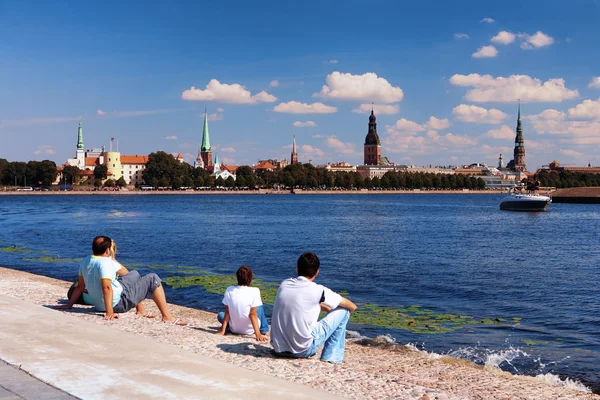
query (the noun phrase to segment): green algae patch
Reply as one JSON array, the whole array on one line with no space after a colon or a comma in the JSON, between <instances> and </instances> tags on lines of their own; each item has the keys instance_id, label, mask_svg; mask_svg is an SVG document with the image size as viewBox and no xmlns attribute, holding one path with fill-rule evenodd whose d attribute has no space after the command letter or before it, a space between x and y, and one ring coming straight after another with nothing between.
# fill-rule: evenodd
<instances>
[{"instance_id":1,"label":"green algae patch","mask_svg":"<svg viewBox=\"0 0 600 400\"><path fill-rule=\"evenodd\" d=\"M499 318L488 318L478 319L472 316L448 313L437 313L432 310L416 305L405 307L386 307L370 303L358 304L358 310L351 314L350 322L356 324L403 330L418 334L442 334L452 332L463 328L468 325L497 325L502 323L506 320ZM200 286L207 292L219 295L223 295L227 287L238 284L234 275L210 275L206 274L190 275L181 269L179 272L186 275L164 278L163 282L175 289ZM260 279L254 279L251 286L260 288L263 303L273 305L279 285L273 282L266 282Z\"/></svg>"},{"instance_id":2,"label":"green algae patch","mask_svg":"<svg viewBox=\"0 0 600 400\"><path fill-rule=\"evenodd\" d=\"M407 307L385 307L368 303L359 305L357 310L350 316L350 322L357 324L376 326L384 328L397 329L409 331L418 334L442 334L452 332L463 328L468 325L480 324L491 325L501 324L505 319L497 318L493 319L489 318L477 319L472 316L466 315L437 313L432 310L424 308L418 305L414 305Z\"/></svg>"},{"instance_id":3,"label":"green algae patch","mask_svg":"<svg viewBox=\"0 0 600 400\"><path fill-rule=\"evenodd\" d=\"M41 256L39 257L26 257L21 260L31 262L52 263L77 263L82 261L82 258L63 258L51 256Z\"/></svg>"},{"instance_id":4,"label":"green algae patch","mask_svg":"<svg viewBox=\"0 0 600 400\"><path fill-rule=\"evenodd\" d=\"M527 339L523 339L523 342L528 346L546 345L550 343L547 341L538 341Z\"/></svg>"},{"instance_id":5,"label":"green algae patch","mask_svg":"<svg viewBox=\"0 0 600 400\"><path fill-rule=\"evenodd\" d=\"M0 252L16 254L27 254L32 253L32 251L24 248L11 245L12 246L0 247Z\"/></svg>"},{"instance_id":6,"label":"green algae patch","mask_svg":"<svg viewBox=\"0 0 600 400\"><path fill-rule=\"evenodd\" d=\"M209 293L223 295L227 287L237 285L237 280L235 276L229 275L194 275L190 276L174 276L163 279L164 283L170 286L174 289L185 288L195 286L199 286ZM253 279L251 286L259 288L261 292L261 297L264 304L274 304L276 294L279 285L271 282L265 282L260 279Z\"/></svg>"}]
</instances>

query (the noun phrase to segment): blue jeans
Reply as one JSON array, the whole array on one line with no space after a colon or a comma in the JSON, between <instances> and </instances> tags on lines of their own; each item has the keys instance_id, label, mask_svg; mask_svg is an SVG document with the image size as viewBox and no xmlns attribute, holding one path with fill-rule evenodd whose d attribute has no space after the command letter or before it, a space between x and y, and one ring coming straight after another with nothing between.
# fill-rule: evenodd
<instances>
[{"instance_id":1,"label":"blue jeans","mask_svg":"<svg viewBox=\"0 0 600 400\"><path fill-rule=\"evenodd\" d=\"M260 322L260 327L259 329L261 334L266 335L269 331L269 326L268 321L265 314L264 307L263 305L257 307L257 316ZM217 318L220 324L223 322L225 315L225 311L224 313L223 311L218 313ZM227 330L228 332L232 332L231 331L228 323Z\"/></svg>"},{"instance_id":2,"label":"blue jeans","mask_svg":"<svg viewBox=\"0 0 600 400\"><path fill-rule=\"evenodd\" d=\"M289 353L294 357L301 358L307 358L316 354L321 345L324 345L321 355L321 361L329 362L339 364L343 361L345 348L346 327L349 319L350 313L347 309L338 307L327 314L324 318L319 321L317 326L313 329L312 333L313 341L310 347L302 353L294 354Z\"/></svg>"}]
</instances>

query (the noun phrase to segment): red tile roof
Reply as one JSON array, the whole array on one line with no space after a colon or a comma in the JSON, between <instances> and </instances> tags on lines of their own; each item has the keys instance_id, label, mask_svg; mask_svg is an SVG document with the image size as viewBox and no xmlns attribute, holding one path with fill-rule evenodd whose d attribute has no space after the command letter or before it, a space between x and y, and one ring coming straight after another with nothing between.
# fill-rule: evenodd
<instances>
[{"instance_id":1,"label":"red tile roof","mask_svg":"<svg viewBox=\"0 0 600 400\"><path fill-rule=\"evenodd\" d=\"M265 163L260 163L255 167L254 168L255 170L260 169L276 169L276 167L272 164L269 162L263 162Z\"/></svg>"},{"instance_id":2,"label":"red tile roof","mask_svg":"<svg viewBox=\"0 0 600 400\"><path fill-rule=\"evenodd\" d=\"M235 173L238 168L238 166L228 165L222 165L221 168L224 169L228 170L231 174Z\"/></svg>"},{"instance_id":3,"label":"red tile roof","mask_svg":"<svg viewBox=\"0 0 600 400\"><path fill-rule=\"evenodd\" d=\"M95 166L99 165L99 158L97 157L86 157L85 160L85 166Z\"/></svg>"},{"instance_id":4,"label":"red tile roof","mask_svg":"<svg viewBox=\"0 0 600 400\"><path fill-rule=\"evenodd\" d=\"M148 156L128 155L121 155L121 164L138 164L143 165L147 164L148 160Z\"/></svg>"}]
</instances>

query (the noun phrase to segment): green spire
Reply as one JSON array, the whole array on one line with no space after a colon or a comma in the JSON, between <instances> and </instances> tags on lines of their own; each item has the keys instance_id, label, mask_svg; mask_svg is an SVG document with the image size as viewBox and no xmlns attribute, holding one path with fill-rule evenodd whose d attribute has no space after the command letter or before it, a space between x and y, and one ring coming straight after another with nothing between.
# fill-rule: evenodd
<instances>
[{"instance_id":1,"label":"green spire","mask_svg":"<svg viewBox=\"0 0 600 400\"><path fill-rule=\"evenodd\" d=\"M83 137L83 133L81 124L81 120L79 123L78 132L78 136L77 149L84 149Z\"/></svg>"},{"instance_id":2,"label":"green spire","mask_svg":"<svg viewBox=\"0 0 600 400\"><path fill-rule=\"evenodd\" d=\"M520 112L520 101L519 99L518 112L518 116L516 132L517 133L515 141L518 143L523 143L524 141L522 131L522 126Z\"/></svg>"},{"instance_id":3,"label":"green spire","mask_svg":"<svg viewBox=\"0 0 600 400\"><path fill-rule=\"evenodd\" d=\"M208 126L207 113L206 108L205 107L204 125L203 130L203 134L201 147L201 151L204 152L209 152L211 151Z\"/></svg>"}]
</instances>

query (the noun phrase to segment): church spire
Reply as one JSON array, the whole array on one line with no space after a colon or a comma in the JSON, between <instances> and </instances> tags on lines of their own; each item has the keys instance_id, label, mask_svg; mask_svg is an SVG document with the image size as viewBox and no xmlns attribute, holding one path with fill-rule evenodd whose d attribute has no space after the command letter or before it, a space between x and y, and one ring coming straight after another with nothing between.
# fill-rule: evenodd
<instances>
[{"instance_id":1,"label":"church spire","mask_svg":"<svg viewBox=\"0 0 600 400\"><path fill-rule=\"evenodd\" d=\"M209 152L211 151L208 126L207 111L205 106L205 113L204 120L203 133L201 149L202 152Z\"/></svg>"},{"instance_id":2,"label":"church spire","mask_svg":"<svg viewBox=\"0 0 600 400\"><path fill-rule=\"evenodd\" d=\"M82 150L84 149L83 136L83 132L82 127L81 120L80 120L78 128L78 135L77 148L78 150Z\"/></svg>"}]
</instances>

